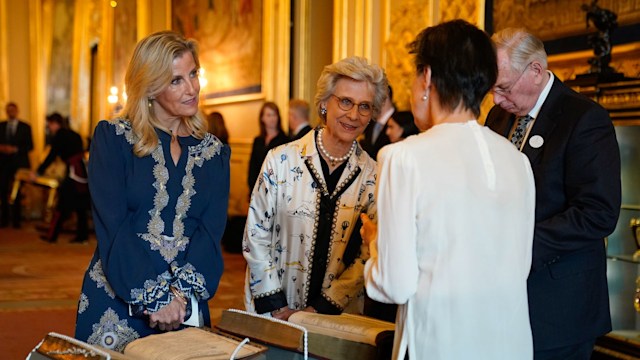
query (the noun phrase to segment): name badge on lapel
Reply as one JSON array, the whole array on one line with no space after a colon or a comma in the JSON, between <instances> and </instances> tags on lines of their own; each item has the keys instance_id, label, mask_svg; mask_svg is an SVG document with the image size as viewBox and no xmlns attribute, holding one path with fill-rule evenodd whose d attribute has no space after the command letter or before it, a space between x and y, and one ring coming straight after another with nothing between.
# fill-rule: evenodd
<instances>
[{"instance_id":1,"label":"name badge on lapel","mask_svg":"<svg viewBox=\"0 0 640 360\"><path fill-rule=\"evenodd\" d=\"M540 148L544 143L544 139L539 135L533 135L529 140L529 145L533 148Z\"/></svg>"}]
</instances>

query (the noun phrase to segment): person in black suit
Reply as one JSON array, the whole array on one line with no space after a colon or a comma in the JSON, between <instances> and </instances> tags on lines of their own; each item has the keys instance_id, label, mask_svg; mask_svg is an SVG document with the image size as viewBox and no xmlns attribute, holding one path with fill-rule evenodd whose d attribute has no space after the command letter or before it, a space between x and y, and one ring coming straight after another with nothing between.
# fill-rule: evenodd
<instances>
[{"instance_id":1,"label":"person in black suit","mask_svg":"<svg viewBox=\"0 0 640 360\"><path fill-rule=\"evenodd\" d=\"M249 192L251 193L260 173L261 168L268 151L280 145L287 143L289 140L282 128L280 112L278 106L272 102L265 102L261 108L259 116L259 120L260 134L254 140L250 157L248 176L248 180Z\"/></svg>"},{"instance_id":2,"label":"person in black suit","mask_svg":"<svg viewBox=\"0 0 640 360\"><path fill-rule=\"evenodd\" d=\"M11 207L9 203L9 196L17 170L21 168L30 168L29 152L33 149L33 145L31 129L30 125L17 118L19 110L17 104L13 102L9 102L6 106L7 121L0 122L0 227L4 227L8 226L11 212L11 220L14 228L19 228L21 220L21 196L19 192L14 205Z\"/></svg>"},{"instance_id":3,"label":"person in black suit","mask_svg":"<svg viewBox=\"0 0 640 360\"><path fill-rule=\"evenodd\" d=\"M364 150L375 160L377 156L378 151L384 146L391 143L390 139L386 133L387 125L388 120L392 117L395 112L395 108L393 104L393 90L389 84L388 91L388 95L387 99L383 105L378 117L370 122L364 132L364 137L359 141Z\"/></svg>"},{"instance_id":4,"label":"person in black suit","mask_svg":"<svg viewBox=\"0 0 640 360\"><path fill-rule=\"evenodd\" d=\"M38 175L42 175L58 156L64 161L67 168L66 175L58 189L58 201L56 210L53 215L47 234L41 237L45 242L56 242L63 224L75 210L77 217L76 237L70 242L75 243L85 243L88 239L88 212L90 205L86 166L84 162L84 148L81 136L72 130L64 127L65 119L58 113L54 113L46 117L47 127L52 138L49 154L38 168L32 175L32 180Z\"/></svg>"},{"instance_id":5,"label":"person in black suit","mask_svg":"<svg viewBox=\"0 0 640 360\"><path fill-rule=\"evenodd\" d=\"M614 128L606 109L570 89L548 70L546 53L542 42L523 29L506 29L492 36L497 48L499 75L493 91L494 105L487 117L485 124L514 143L521 137L522 141L517 147L530 159L536 183L536 209L532 266L528 280L529 311L534 341L535 359L590 359L596 337L611 331L611 324L606 269L606 252L604 238L613 232L619 215L621 202L620 155ZM528 115L533 118L522 130L517 129L518 119Z\"/></svg>"},{"instance_id":6,"label":"person in black suit","mask_svg":"<svg viewBox=\"0 0 640 360\"><path fill-rule=\"evenodd\" d=\"M289 110L288 114L289 126L289 133L291 141L298 140L308 133L312 128L309 122L309 105L307 101L300 99L292 99L289 103Z\"/></svg>"}]
</instances>

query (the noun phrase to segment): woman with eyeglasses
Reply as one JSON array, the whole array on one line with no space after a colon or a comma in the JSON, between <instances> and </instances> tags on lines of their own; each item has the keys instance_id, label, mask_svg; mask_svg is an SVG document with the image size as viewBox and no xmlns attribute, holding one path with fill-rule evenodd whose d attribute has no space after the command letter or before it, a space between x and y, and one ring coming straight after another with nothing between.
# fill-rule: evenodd
<instances>
[{"instance_id":1,"label":"woman with eyeglasses","mask_svg":"<svg viewBox=\"0 0 640 360\"><path fill-rule=\"evenodd\" d=\"M363 213L369 218L375 218L375 203L374 196L376 164L356 141L371 120L377 116L387 94L388 83L383 70L359 57L349 57L324 68L317 85L315 106L323 124L300 139L269 151L263 164L260 177L252 193L243 243L243 253L248 265L245 290L245 303L247 310L285 320L293 313L301 310L329 314L348 312L361 313L363 304L363 267L369 253L359 234L359 215Z\"/></svg>"}]
</instances>

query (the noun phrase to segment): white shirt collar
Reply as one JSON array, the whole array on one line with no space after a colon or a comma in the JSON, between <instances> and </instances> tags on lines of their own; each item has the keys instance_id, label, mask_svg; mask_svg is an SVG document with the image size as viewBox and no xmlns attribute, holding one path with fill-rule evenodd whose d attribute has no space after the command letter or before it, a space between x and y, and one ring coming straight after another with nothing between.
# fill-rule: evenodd
<instances>
[{"instance_id":1,"label":"white shirt collar","mask_svg":"<svg viewBox=\"0 0 640 360\"><path fill-rule=\"evenodd\" d=\"M305 127L308 126L310 126L310 123L305 121L293 130L293 134L296 135Z\"/></svg>"},{"instance_id":2,"label":"white shirt collar","mask_svg":"<svg viewBox=\"0 0 640 360\"><path fill-rule=\"evenodd\" d=\"M381 113L376 120L376 122L382 124L380 125L385 125L389 118L391 118L392 114L395 112L395 108L393 107L392 107L385 112L386 113Z\"/></svg>"},{"instance_id":3,"label":"white shirt collar","mask_svg":"<svg viewBox=\"0 0 640 360\"><path fill-rule=\"evenodd\" d=\"M554 81L554 76L552 72L548 70L547 69L547 73L550 75L549 80L545 86L540 94L538 99L535 105L531 110L528 115L529 115L534 119L536 119L539 113L543 103L544 103L549 93Z\"/></svg>"}]
</instances>

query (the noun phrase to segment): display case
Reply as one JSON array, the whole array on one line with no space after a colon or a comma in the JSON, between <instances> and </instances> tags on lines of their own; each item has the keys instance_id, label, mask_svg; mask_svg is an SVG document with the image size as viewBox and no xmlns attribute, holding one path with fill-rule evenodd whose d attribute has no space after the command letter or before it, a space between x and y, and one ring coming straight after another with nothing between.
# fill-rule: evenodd
<instances>
[{"instance_id":1,"label":"display case","mask_svg":"<svg viewBox=\"0 0 640 360\"><path fill-rule=\"evenodd\" d=\"M637 238L640 233L640 79L623 78L618 81L601 83L598 76L583 76L565 83L605 107L609 112L614 125L620 150L621 164L622 206L616 230L607 238L608 276L613 332L606 337L599 339L596 349L602 358L620 358L606 352L618 352L629 355L640 354L640 295L640 252L640 243Z\"/></svg>"}]
</instances>

